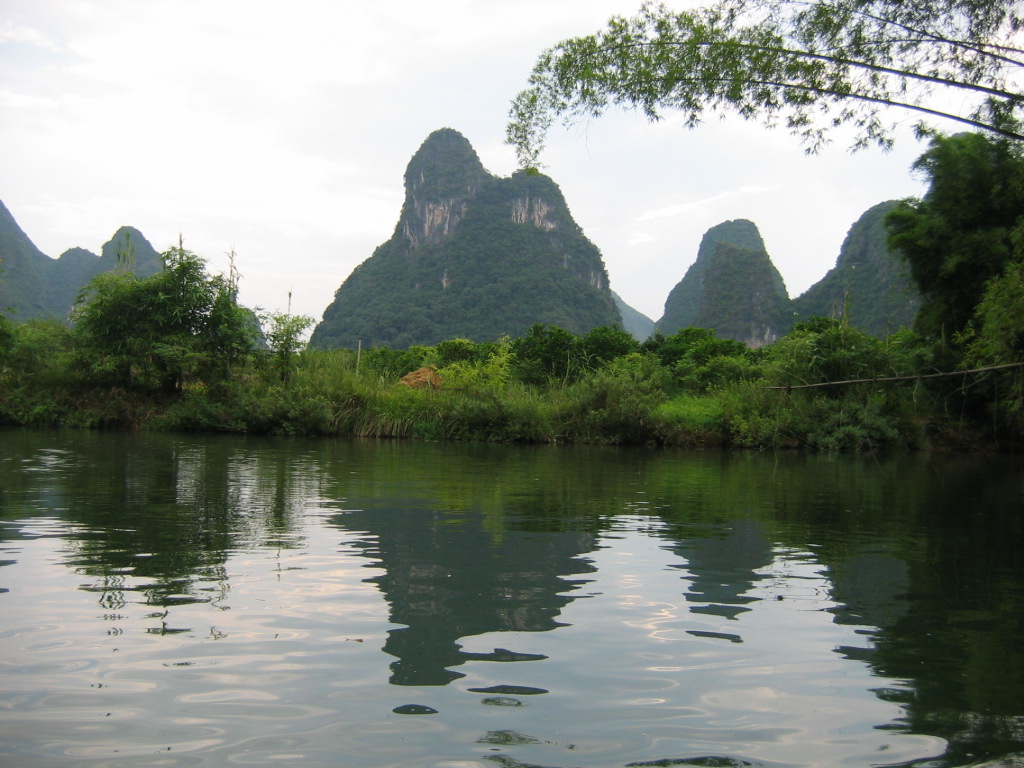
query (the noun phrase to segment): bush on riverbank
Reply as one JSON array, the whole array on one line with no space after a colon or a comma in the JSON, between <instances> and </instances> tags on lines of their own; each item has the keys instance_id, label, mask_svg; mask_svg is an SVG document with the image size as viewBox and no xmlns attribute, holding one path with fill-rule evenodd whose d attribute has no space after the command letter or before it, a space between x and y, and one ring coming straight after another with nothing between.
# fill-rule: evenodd
<instances>
[{"instance_id":1,"label":"bush on riverbank","mask_svg":"<svg viewBox=\"0 0 1024 768\"><path fill-rule=\"evenodd\" d=\"M73 334L59 324L36 323L10 326L0 383L0 421L6 424L447 440L729 446L759 449L784 447L851 451L926 447L934 434L977 440L978 427L950 409L949 390L924 386L916 380L876 382L871 379L914 375L927 370L929 359L924 343L907 333L881 341L831 320L819 319L800 324L773 346L754 351L698 328L639 344L617 329L598 329L581 338L552 327L535 327L525 338L478 344L462 339L406 350L304 350L283 361L279 350L253 350L218 378L185 377L176 393L160 387L99 385L91 368L80 365ZM412 388L399 381L405 373L433 365L441 387ZM865 378L863 383L805 388L800 385Z\"/></svg>"}]
</instances>

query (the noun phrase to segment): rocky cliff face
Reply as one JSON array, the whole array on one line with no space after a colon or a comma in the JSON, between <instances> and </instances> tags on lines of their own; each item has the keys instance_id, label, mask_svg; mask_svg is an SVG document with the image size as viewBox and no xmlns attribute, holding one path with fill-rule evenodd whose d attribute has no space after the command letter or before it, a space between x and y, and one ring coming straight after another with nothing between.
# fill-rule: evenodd
<instances>
[{"instance_id":1,"label":"rocky cliff face","mask_svg":"<svg viewBox=\"0 0 1024 768\"><path fill-rule=\"evenodd\" d=\"M483 342L504 334L521 335L534 323L550 323L581 334L595 326L622 322L611 294L606 270L598 249L586 239L574 221L559 189L548 176L519 172L508 178L496 178L484 169L470 143L455 130L442 129L431 134L410 161L405 176L405 199L395 233L343 282L314 332L310 344L321 348L383 345L400 348L461 337Z\"/></svg>"},{"instance_id":2,"label":"rocky cliff face","mask_svg":"<svg viewBox=\"0 0 1024 768\"><path fill-rule=\"evenodd\" d=\"M918 293L906 274L899 256L888 248L884 218L897 204L890 201L872 207L855 222L847 234L834 268L793 302L793 310L798 317L838 317L846 313L851 325L881 338L903 327L910 327L920 302Z\"/></svg>"},{"instance_id":3,"label":"rocky cliff face","mask_svg":"<svg viewBox=\"0 0 1024 768\"><path fill-rule=\"evenodd\" d=\"M783 279L768 255L759 232L752 222L743 219L724 222L709 229L702 239L696 259L666 299L664 316L656 323L655 331L664 335L670 335L683 328L694 326L714 329L719 337L739 340L755 348L771 343L786 333L790 324L788 308L789 300Z\"/></svg>"}]
</instances>

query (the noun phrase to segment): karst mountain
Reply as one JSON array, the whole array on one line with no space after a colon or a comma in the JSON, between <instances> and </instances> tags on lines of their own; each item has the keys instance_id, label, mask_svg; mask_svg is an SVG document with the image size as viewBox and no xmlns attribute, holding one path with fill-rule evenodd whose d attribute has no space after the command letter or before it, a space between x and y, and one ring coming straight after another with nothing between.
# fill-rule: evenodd
<instances>
[{"instance_id":1,"label":"karst mountain","mask_svg":"<svg viewBox=\"0 0 1024 768\"><path fill-rule=\"evenodd\" d=\"M163 268L162 260L150 243L138 230L127 226L119 228L97 255L83 248L70 248L56 260L42 253L20 227L5 205L0 201L0 310L17 322L41 319L67 319L78 294L93 278L116 267L120 256L124 267L133 269L139 277L148 277Z\"/></svg>"},{"instance_id":2,"label":"karst mountain","mask_svg":"<svg viewBox=\"0 0 1024 768\"><path fill-rule=\"evenodd\" d=\"M394 234L344 280L311 336L311 346L321 348L376 346L404 348L460 337L479 342L522 335L534 324L551 324L575 333L623 321L614 299L601 253L576 224L557 185L546 175L521 171L503 179L486 171L469 141L457 131L446 128L431 133L407 165L405 176L405 199Z\"/></svg>"},{"instance_id":3,"label":"karst mountain","mask_svg":"<svg viewBox=\"0 0 1024 768\"><path fill-rule=\"evenodd\" d=\"M706 232L699 247L696 259L667 298L663 317L656 323L655 332L667 336L687 327L712 328L719 337L738 340L753 348L772 343L782 336L791 325L790 300L782 277L770 259L756 225L745 219L722 222Z\"/></svg>"}]
</instances>

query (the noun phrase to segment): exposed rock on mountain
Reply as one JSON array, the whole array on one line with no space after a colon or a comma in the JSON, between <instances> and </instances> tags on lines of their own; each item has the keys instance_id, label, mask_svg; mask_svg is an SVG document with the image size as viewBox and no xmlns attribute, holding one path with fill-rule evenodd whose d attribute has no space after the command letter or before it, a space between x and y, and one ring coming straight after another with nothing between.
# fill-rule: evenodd
<instances>
[{"instance_id":1,"label":"exposed rock on mountain","mask_svg":"<svg viewBox=\"0 0 1024 768\"><path fill-rule=\"evenodd\" d=\"M793 302L793 309L798 317L820 316L837 317L845 313L851 325L878 337L883 337L903 327L910 327L920 302L918 293L909 279L898 256L888 248L884 218L897 204L890 200L870 208L852 226L845 239L835 266L819 281Z\"/></svg>"},{"instance_id":2,"label":"exposed rock on mountain","mask_svg":"<svg viewBox=\"0 0 1024 768\"><path fill-rule=\"evenodd\" d=\"M784 335L790 325L789 300L783 279L766 252L760 233L752 222L743 219L724 222L709 229L702 239L696 260L667 297L664 316L656 324L655 331L664 335L670 335L683 328L693 326L714 329L719 337L738 340L755 347L771 343Z\"/></svg>"},{"instance_id":3,"label":"exposed rock on mountain","mask_svg":"<svg viewBox=\"0 0 1024 768\"><path fill-rule=\"evenodd\" d=\"M406 197L395 233L346 278L311 336L311 346L322 348L386 345L397 349L417 344L431 345L457 336L485 342L505 334L520 336L536 323L552 324L578 334L597 326L622 322L599 250L581 233L555 183L544 175L519 172L505 179L487 173L468 140L452 129L432 132L410 161L405 176Z\"/></svg>"}]
</instances>

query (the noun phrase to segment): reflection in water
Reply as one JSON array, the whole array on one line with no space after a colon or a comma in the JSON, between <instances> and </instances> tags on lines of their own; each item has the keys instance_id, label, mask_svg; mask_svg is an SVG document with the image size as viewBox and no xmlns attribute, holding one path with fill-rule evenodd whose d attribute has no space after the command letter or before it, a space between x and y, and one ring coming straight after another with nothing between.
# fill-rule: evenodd
<instances>
[{"instance_id":1,"label":"reflection in water","mask_svg":"<svg viewBox=\"0 0 1024 768\"><path fill-rule=\"evenodd\" d=\"M737 764L962 766L1024 752L1024 572L1021 467L999 458L768 456L633 450L579 449L12 431L0 437L0 765L34 765L98 757L127 766L163 750L165 764L222 764L238 759L357 765L484 765Z\"/></svg>"},{"instance_id":2,"label":"reflection in water","mask_svg":"<svg viewBox=\"0 0 1024 768\"><path fill-rule=\"evenodd\" d=\"M443 685L463 676L450 668L471 659L505 662L537 660L545 657L498 648L487 654L463 652L458 639L491 632L543 632L560 626L556 618L571 598L565 592L578 588L579 580L565 578L591 569L578 556L594 548L594 535L582 532L541 535L509 530L497 536L485 529L486 518L479 512L465 512L454 516L432 510L429 501L403 498L389 501L397 510L352 512L342 518L345 525L369 532L375 540L365 550L386 572L369 580L378 585L388 602L392 621L405 626L390 631L384 650L399 659L391 665L391 682L397 685Z\"/></svg>"},{"instance_id":3,"label":"reflection in water","mask_svg":"<svg viewBox=\"0 0 1024 768\"><path fill-rule=\"evenodd\" d=\"M690 587L685 599L696 604L690 610L694 612L721 616L733 620L749 609L748 604L759 599L748 594L755 584L765 577L757 571L769 566L773 559L772 547L761 524L757 521L739 519L720 530L680 532L680 537L670 549L687 561L685 567L690 578Z\"/></svg>"}]
</instances>

